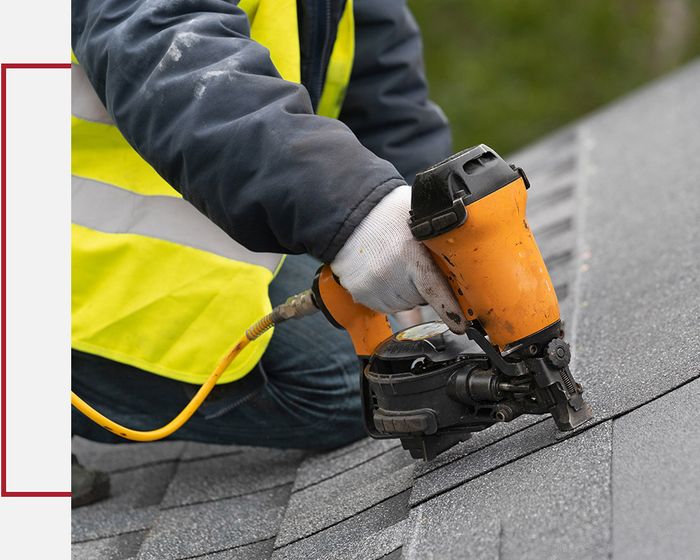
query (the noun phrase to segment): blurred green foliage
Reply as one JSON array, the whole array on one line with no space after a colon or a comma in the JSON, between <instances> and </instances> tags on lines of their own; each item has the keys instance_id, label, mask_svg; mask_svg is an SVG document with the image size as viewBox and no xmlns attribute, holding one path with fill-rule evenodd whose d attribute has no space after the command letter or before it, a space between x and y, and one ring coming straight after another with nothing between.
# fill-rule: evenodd
<instances>
[{"instance_id":1,"label":"blurred green foliage","mask_svg":"<svg viewBox=\"0 0 700 560\"><path fill-rule=\"evenodd\" d=\"M408 0L422 30L427 70L432 97L444 110L452 122L455 150L483 141L506 154L700 54L700 0Z\"/></svg>"}]
</instances>

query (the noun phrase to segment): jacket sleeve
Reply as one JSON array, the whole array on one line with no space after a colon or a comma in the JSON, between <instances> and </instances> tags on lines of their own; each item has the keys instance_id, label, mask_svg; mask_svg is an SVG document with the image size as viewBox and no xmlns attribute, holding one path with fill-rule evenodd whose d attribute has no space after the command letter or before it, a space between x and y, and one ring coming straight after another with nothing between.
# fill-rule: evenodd
<instances>
[{"instance_id":1,"label":"jacket sleeve","mask_svg":"<svg viewBox=\"0 0 700 560\"><path fill-rule=\"evenodd\" d=\"M236 5L224 0L73 0L72 40L74 52L103 103L128 142L167 182L232 237L253 251L308 253L330 262L358 223L383 196L405 181L391 164L369 152L343 123L314 115L308 93L303 86L281 79L265 48L250 39L248 17Z\"/></svg>"},{"instance_id":2,"label":"jacket sleeve","mask_svg":"<svg viewBox=\"0 0 700 560\"><path fill-rule=\"evenodd\" d=\"M440 108L429 100L423 61L421 36L417 25L404 0L355 0L356 50L353 72L340 119L350 127L363 144L379 156L393 163L411 184L416 173L450 155L452 149L451 134L447 120Z\"/></svg>"}]
</instances>

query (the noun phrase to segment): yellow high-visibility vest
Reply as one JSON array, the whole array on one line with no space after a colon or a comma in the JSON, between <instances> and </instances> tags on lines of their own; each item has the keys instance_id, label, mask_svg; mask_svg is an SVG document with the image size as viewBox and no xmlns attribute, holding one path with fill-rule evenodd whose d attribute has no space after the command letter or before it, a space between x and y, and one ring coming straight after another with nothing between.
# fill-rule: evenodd
<instances>
[{"instance_id":1,"label":"yellow high-visibility vest","mask_svg":"<svg viewBox=\"0 0 700 560\"><path fill-rule=\"evenodd\" d=\"M186 201L133 150L116 127L74 57L72 78L72 348L136 367L155 374L190 383L203 383L231 344L242 336L246 328L271 310L267 287L283 262L283 255L251 252L231 238ZM300 83L300 58L296 0L241 0L239 5L249 17L252 39L265 46L283 79ZM347 0L334 44L317 113L333 118L338 117L354 59L354 26L352 0ZM260 360L272 335L271 331L247 347L222 376L219 383L233 382L247 374Z\"/></svg>"}]
</instances>

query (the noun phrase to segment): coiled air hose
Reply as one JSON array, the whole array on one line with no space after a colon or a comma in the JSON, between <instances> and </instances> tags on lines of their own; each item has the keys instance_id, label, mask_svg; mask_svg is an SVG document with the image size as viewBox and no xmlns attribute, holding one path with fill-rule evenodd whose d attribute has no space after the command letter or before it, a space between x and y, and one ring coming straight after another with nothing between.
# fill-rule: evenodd
<instances>
[{"instance_id":1,"label":"coiled air hose","mask_svg":"<svg viewBox=\"0 0 700 560\"><path fill-rule=\"evenodd\" d=\"M135 441L147 442L162 439L174 433L186 423L201 405L212 390L223 373L231 363L249 343L258 338L268 330L286 320L299 318L313 314L318 310L311 290L307 290L289 298L286 302L275 307L272 312L262 318L250 327L240 339L217 364L214 370L206 381L199 389L192 399L174 419L160 428L147 431L134 430L121 425L100 413L71 391L71 404L93 421L103 428L121 437Z\"/></svg>"}]
</instances>

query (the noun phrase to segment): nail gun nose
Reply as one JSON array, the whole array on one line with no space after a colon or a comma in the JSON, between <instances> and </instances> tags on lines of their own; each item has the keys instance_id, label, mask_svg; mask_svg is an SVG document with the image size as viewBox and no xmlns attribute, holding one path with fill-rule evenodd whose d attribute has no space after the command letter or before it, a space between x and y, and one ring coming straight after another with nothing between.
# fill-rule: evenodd
<instances>
[{"instance_id":1,"label":"nail gun nose","mask_svg":"<svg viewBox=\"0 0 700 560\"><path fill-rule=\"evenodd\" d=\"M560 403L551 408L550 412L559 430L564 431L571 431L585 423L591 419L593 415L590 405L583 401L580 394L576 393L575 397L564 403ZM579 405L577 409L571 401L579 403Z\"/></svg>"}]
</instances>

